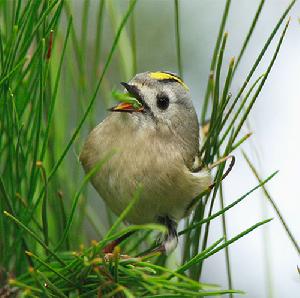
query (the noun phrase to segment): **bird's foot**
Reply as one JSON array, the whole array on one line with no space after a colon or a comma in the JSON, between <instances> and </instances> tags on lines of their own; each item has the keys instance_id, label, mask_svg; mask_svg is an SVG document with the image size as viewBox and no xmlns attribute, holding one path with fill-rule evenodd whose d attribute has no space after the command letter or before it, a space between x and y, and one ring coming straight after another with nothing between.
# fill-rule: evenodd
<instances>
[{"instance_id":1,"label":"bird's foot","mask_svg":"<svg viewBox=\"0 0 300 298\"><path fill-rule=\"evenodd\" d=\"M178 241L177 235L176 237L169 237L169 234L168 237L158 246L152 250L150 250L152 251L145 256L151 256L154 254L160 253L163 254L168 255L173 252L173 250L177 247Z\"/></svg>"},{"instance_id":2,"label":"bird's foot","mask_svg":"<svg viewBox=\"0 0 300 298\"><path fill-rule=\"evenodd\" d=\"M160 248L160 251L162 251L167 255L171 253L177 246L178 242L177 225L177 223L173 220L168 217L170 216L165 216L163 217L159 217L158 220L159 222L165 226L166 226L167 230L167 232L164 236L163 240L159 248Z\"/></svg>"},{"instance_id":3,"label":"bird's foot","mask_svg":"<svg viewBox=\"0 0 300 298\"><path fill-rule=\"evenodd\" d=\"M167 256L168 255L172 252L173 252L176 247L177 247L178 243L178 239L177 232L176 233L171 235L169 233L166 238L161 245L162 248L163 246L164 252Z\"/></svg>"},{"instance_id":4,"label":"bird's foot","mask_svg":"<svg viewBox=\"0 0 300 298\"><path fill-rule=\"evenodd\" d=\"M177 223L169 218L168 216L163 216L165 217L160 217L158 218L158 222L167 227L167 233L158 238L157 241L159 245L148 253L146 253L143 257L149 257L157 254L158 253L168 255L177 247L178 241L177 227Z\"/></svg>"}]
</instances>

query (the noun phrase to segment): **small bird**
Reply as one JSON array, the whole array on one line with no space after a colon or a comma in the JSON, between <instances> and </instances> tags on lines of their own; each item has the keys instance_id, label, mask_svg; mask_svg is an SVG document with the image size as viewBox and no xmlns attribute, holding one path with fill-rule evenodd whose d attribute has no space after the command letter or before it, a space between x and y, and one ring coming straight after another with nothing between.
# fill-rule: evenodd
<instances>
[{"instance_id":1,"label":"small bird","mask_svg":"<svg viewBox=\"0 0 300 298\"><path fill-rule=\"evenodd\" d=\"M127 217L128 222L134 224L159 223L167 227L167 232L164 236L160 247L168 255L178 244L177 225L180 220L191 212L195 197L212 186L212 180L209 170L202 164L199 149L200 140L198 119L187 86L180 77L173 73L164 71L139 73L127 83L121 82L128 94L136 99L140 105L136 107L132 103L122 102L110 109L111 113L90 132L79 157L85 172L89 171L112 150L116 150L116 152L91 179L92 184L114 213L119 214L126 208L131 201L138 186L142 185L142 192L138 201L132 208Z\"/></svg>"}]
</instances>

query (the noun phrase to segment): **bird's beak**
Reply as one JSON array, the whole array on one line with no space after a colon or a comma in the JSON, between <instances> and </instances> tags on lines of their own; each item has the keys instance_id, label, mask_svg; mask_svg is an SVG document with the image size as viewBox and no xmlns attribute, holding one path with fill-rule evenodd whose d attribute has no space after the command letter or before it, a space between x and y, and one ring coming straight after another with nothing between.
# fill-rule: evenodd
<instances>
[{"instance_id":1,"label":"bird's beak","mask_svg":"<svg viewBox=\"0 0 300 298\"><path fill-rule=\"evenodd\" d=\"M141 106L137 108L132 105L134 104L127 102L123 102L109 109L110 111L115 112L142 112L144 109L143 105L143 101L141 98L140 92L139 90L136 86L132 85L129 84L125 82L121 82L120 84L125 87L125 88L131 96L135 98L141 105Z\"/></svg>"},{"instance_id":2,"label":"bird's beak","mask_svg":"<svg viewBox=\"0 0 300 298\"><path fill-rule=\"evenodd\" d=\"M116 112L141 112L143 109L143 107L137 109L133 107L134 106L130 103L127 103L123 102L109 109L109 111Z\"/></svg>"}]
</instances>

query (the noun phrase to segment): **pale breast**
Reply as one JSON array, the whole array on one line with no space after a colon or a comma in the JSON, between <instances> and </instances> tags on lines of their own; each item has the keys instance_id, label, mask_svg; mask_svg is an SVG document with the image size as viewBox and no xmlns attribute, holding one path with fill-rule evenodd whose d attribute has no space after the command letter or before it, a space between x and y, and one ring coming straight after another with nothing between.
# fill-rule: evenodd
<instances>
[{"instance_id":1,"label":"pale breast","mask_svg":"<svg viewBox=\"0 0 300 298\"><path fill-rule=\"evenodd\" d=\"M142 192L139 200L128 217L128 221L132 223L142 223L155 222L158 217L167 215L174 220L178 220L182 218L190 202L206 185L201 185L200 181L192 175L186 167L181 154L176 145L168 139L159 137L156 133L152 131L136 130L131 127L122 127L122 129L111 121L108 126L105 120L92 131L87 140L80 157L82 163L86 171L89 171L98 161L102 159L112 150L116 150L115 153L96 175L92 178L92 183L99 193L109 206L116 214L120 214L126 207L132 199L134 193L139 185L142 187Z\"/></svg>"}]
</instances>

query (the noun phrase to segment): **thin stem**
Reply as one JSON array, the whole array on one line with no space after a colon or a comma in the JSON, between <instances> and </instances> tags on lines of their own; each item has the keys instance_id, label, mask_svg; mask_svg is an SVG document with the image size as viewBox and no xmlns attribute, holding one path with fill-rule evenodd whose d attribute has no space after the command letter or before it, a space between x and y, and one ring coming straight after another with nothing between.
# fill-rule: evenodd
<instances>
[{"instance_id":1,"label":"thin stem","mask_svg":"<svg viewBox=\"0 0 300 298\"><path fill-rule=\"evenodd\" d=\"M265 0L261 0L257 10L250 27L248 32L241 49L239 54L237 60L234 70L234 74L241 60L246 49L253 32L255 28L259 17L263 7Z\"/></svg>"},{"instance_id":2,"label":"thin stem","mask_svg":"<svg viewBox=\"0 0 300 298\"><path fill-rule=\"evenodd\" d=\"M181 47L180 28L180 9L179 2L178 0L174 0L175 12L175 36L176 44L177 62L177 66L179 74L179 76L183 78L182 64L181 53Z\"/></svg>"},{"instance_id":3,"label":"thin stem","mask_svg":"<svg viewBox=\"0 0 300 298\"><path fill-rule=\"evenodd\" d=\"M262 189L264 194L271 204L276 213L286 232L296 250L298 254L299 256L300 254L300 247L298 243L293 235L281 213L277 205L264 185L263 184ZM261 181L261 179L256 169L253 164L250 160L246 153L243 150L242 153L246 161L252 172L259 182Z\"/></svg>"},{"instance_id":4,"label":"thin stem","mask_svg":"<svg viewBox=\"0 0 300 298\"><path fill-rule=\"evenodd\" d=\"M230 258L229 253L229 249L227 245L225 248L225 254L226 268L228 283L228 288L231 289L233 288L232 276L231 271ZM228 239L227 234L227 230L226 217L224 212L221 216L222 222L222 226L224 238L225 241L229 240ZM220 184L219 193L221 207L223 210L225 206L224 204L224 200L223 189L222 184ZM228 297L233 298L233 294L232 293L228 295L230 296Z\"/></svg>"},{"instance_id":5,"label":"thin stem","mask_svg":"<svg viewBox=\"0 0 300 298\"><path fill-rule=\"evenodd\" d=\"M214 71L216 66L218 53L219 53L219 50L224 32L227 19L231 2L231 0L227 0L225 6L221 22L219 29L218 35L214 49L212 60L211 59L210 73L207 84L205 97L204 102L204 106L202 110L201 119L201 123L204 123L206 119L207 108L211 90L210 87L210 77L211 75Z\"/></svg>"},{"instance_id":6,"label":"thin stem","mask_svg":"<svg viewBox=\"0 0 300 298\"><path fill-rule=\"evenodd\" d=\"M137 53L136 36L136 26L135 17L135 13L133 12L131 16L130 28L131 34L131 42L132 56L133 60L132 63L133 63L132 67L133 71L133 75L137 73Z\"/></svg>"}]
</instances>

